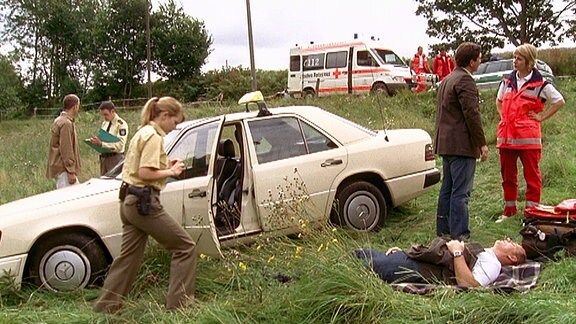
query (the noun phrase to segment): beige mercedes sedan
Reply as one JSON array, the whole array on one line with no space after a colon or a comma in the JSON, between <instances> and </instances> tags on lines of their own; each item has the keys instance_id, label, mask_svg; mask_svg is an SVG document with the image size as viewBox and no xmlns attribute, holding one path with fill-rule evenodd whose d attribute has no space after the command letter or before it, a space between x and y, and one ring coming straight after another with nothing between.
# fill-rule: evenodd
<instances>
[{"instance_id":1,"label":"beige mercedes sedan","mask_svg":"<svg viewBox=\"0 0 576 324\"><path fill-rule=\"evenodd\" d=\"M184 122L164 138L169 159L182 159L187 169L177 178L171 179L161 196L163 206L191 234L201 254L221 256L221 248L250 242L262 233L285 235L300 232L302 226L329 222L359 231L377 231L384 225L388 210L427 192L440 180L440 171L436 168L430 135L422 129L406 129L374 131L316 107L296 106L266 109L261 94L253 94L241 100L247 111ZM78 185L36 195L0 206L0 274L13 276L18 284L24 281L55 291L76 289L100 284L113 258L119 254L121 239L118 192L121 182L121 163L106 176L95 178ZM248 110L256 102L258 109Z\"/></svg>"}]
</instances>

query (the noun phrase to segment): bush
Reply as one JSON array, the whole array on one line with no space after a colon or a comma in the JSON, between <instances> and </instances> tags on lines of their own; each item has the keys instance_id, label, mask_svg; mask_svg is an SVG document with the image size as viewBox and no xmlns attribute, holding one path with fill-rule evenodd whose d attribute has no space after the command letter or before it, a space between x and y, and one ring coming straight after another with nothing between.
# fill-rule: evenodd
<instances>
[{"instance_id":1,"label":"bush","mask_svg":"<svg viewBox=\"0 0 576 324\"><path fill-rule=\"evenodd\" d=\"M205 88L204 97L210 99L222 94L225 101L233 101L237 100L246 93L251 91L251 76L250 69L240 66L236 67L223 67L222 70L213 70L204 74L204 80ZM257 88L266 96L272 95L285 89L287 84L287 71L271 71L257 70L256 73Z\"/></svg>"}]
</instances>

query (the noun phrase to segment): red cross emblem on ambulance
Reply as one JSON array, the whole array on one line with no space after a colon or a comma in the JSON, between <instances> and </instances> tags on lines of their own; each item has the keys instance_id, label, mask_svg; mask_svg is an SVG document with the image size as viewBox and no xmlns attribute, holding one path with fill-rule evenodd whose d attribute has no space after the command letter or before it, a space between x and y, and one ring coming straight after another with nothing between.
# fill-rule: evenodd
<instances>
[{"instance_id":1,"label":"red cross emblem on ambulance","mask_svg":"<svg viewBox=\"0 0 576 324\"><path fill-rule=\"evenodd\" d=\"M341 73L338 69L337 67L336 69L333 73L333 74L335 77L335 79L339 79L338 78Z\"/></svg>"}]
</instances>

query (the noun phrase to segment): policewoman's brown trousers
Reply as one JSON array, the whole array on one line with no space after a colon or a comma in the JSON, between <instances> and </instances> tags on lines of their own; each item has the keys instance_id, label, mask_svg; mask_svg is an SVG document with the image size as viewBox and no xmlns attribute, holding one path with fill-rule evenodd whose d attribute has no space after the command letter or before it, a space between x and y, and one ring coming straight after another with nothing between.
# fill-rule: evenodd
<instances>
[{"instance_id":1,"label":"policewoman's brown trousers","mask_svg":"<svg viewBox=\"0 0 576 324\"><path fill-rule=\"evenodd\" d=\"M154 190L151 198L152 202L151 215L139 215L136 204L137 197L130 194L126 196L125 201L121 203L120 212L123 228L121 251L119 256L113 262L103 286L101 294L94 307L94 311L99 312L113 313L120 309L136 278L144 256L148 235L152 237L172 254L168 292L166 298L166 307L171 310L191 302L194 297L195 283L195 272L197 256L194 242L185 230L168 214L164 210L160 204L159 197L159 192Z\"/></svg>"}]
</instances>

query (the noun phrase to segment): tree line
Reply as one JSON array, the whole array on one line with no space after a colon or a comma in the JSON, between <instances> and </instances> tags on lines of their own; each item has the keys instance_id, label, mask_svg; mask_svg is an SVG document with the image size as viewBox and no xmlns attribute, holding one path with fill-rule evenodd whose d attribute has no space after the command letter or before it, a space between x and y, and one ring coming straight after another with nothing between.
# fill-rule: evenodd
<instances>
[{"instance_id":1,"label":"tree line","mask_svg":"<svg viewBox=\"0 0 576 324\"><path fill-rule=\"evenodd\" d=\"M427 35L441 40L431 48L436 52L442 47L457 49L458 44L467 41L479 43L485 52L483 56L488 58L492 48L502 48L508 44L516 46L526 43L530 43L538 47L545 44L554 46L566 40L576 41L576 0L503 0L499 1L489 0L415 0L418 4L416 14L425 17L428 22Z\"/></svg>"},{"instance_id":2,"label":"tree line","mask_svg":"<svg viewBox=\"0 0 576 324\"><path fill-rule=\"evenodd\" d=\"M28 107L53 105L66 93L77 93L89 101L96 101L111 98L129 98L146 96L147 32L147 14L149 18L151 61L152 70L161 78L170 82L193 82L201 76L201 68L210 53L212 39L202 22L186 14L174 0L169 0L153 11L148 0L0 0L0 7L3 24L2 42L12 47L10 54L0 58L0 70L4 72L0 78L0 92L5 100L2 106L7 107L21 106ZM200 95L201 89L190 88L187 96L194 97Z\"/></svg>"},{"instance_id":3,"label":"tree line","mask_svg":"<svg viewBox=\"0 0 576 324\"><path fill-rule=\"evenodd\" d=\"M2 45L11 47L10 55L0 56L0 111L13 115L25 114L35 107L53 107L59 105L59 101L66 93L77 93L87 102L98 102L109 98L126 99L147 97L147 43L147 17L149 17L151 70L162 79L154 83L154 95L172 95L183 101L192 101L224 95L225 99L236 99L249 90L251 77L248 69L241 67L227 67L202 74L201 69L211 51L212 39L203 22L188 15L175 0L168 0L153 9L149 0L0 0L0 18L2 22ZM525 43L555 45L567 39L576 40L576 0L414 0L419 4L416 13L428 20L427 34L439 41L430 46L435 53L440 47L456 48L461 42L472 41L480 44L485 52L483 57L488 58L491 51L507 44L518 45ZM259 71L257 75L260 90L269 95L284 90L288 71Z\"/></svg>"}]
</instances>

